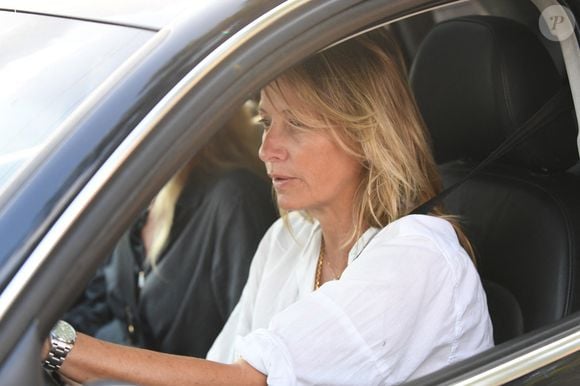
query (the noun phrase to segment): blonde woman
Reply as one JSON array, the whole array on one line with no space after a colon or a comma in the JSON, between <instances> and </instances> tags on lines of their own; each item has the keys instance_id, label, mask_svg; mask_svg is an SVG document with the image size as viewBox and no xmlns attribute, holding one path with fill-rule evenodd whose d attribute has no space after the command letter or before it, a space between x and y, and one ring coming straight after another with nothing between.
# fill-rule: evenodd
<instances>
[{"instance_id":1,"label":"blonde woman","mask_svg":"<svg viewBox=\"0 0 580 386\"><path fill-rule=\"evenodd\" d=\"M265 129L259 154L273 182L279 208L287 214L269 229L258 247L242 297L205 360L173 356L112 346L80 334L60 371L73 379L118 378L145 385L178 384L251 385L376 385L395 384L426 374L493 346L491 324L482 286L461 231L437 208L427 215L407 215L415 208L439 191L439 180L423 126L408 87L396 46L382 33L370 33L325 50L282 75L262 91L260 110Z\"/></svg>"},{"instance_id":2,"label":"blonde woman","mask_svg":"<svg viewBox=\"0 0 580 386\"><path fill-rule=\"evenodd\" d=\"M256 156L258 134L248 107L244 106L225 126L195 157L163 187L151 204L119 242L108 263L93 280L81 301L64 317L78 330L109 341L153 349L169 353L204 357L238 300L247 276L251 259L261 237L277 216L271 197L271 189L265 177L264 168Z\"/></svg>"}]
</instances>

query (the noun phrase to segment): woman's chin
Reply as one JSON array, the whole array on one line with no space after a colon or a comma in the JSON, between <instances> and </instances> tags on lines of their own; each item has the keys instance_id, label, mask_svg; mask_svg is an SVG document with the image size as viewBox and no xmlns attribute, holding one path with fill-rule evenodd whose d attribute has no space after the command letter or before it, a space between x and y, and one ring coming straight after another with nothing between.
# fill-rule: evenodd
<instances>
[{"instance_id":1,"label":"woman's chin","mask_svg":"<svg viewBox=\"0 0 580 386\"><path fill-rule=\"evenodd\" d=\"M296 203L286 199L278 197L277 202L277 204L278 208L287 212L298 210L299 210L303 209Z\"/></svg>"}]
</instances>

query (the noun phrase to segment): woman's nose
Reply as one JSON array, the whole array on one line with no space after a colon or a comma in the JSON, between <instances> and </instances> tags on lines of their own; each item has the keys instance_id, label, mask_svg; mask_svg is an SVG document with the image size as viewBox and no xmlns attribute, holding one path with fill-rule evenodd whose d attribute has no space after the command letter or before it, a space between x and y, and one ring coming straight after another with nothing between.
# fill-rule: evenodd
<instances>
[{"instance_id":1,"label":"woman's nose","mask_svg":"<svg viewBox=\"0 0 580 386\"><path fill-rule=\"evenodd\" d=\"M269 130L265 130L262 136L262 142L258 152L259 157L263 162L267 162L284 160L287 156L287 150L284 144L284 140L277 131L272 128L267 129Z\"/></svg>"}]
</instances>

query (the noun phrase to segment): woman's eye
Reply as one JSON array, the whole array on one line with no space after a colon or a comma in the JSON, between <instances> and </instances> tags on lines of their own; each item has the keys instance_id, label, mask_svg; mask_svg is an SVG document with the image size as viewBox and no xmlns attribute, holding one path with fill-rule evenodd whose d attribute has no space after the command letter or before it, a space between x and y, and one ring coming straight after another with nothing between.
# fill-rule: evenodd
<instances>
[{"instance_id":1,"label":"woman's eye","mask_svg":"<svg viewBox=\"0 0 580 386\"><path fill-rule=\"evenodd\" d=\"M271 120L268 118L261 118L258 122L264 129L268 129L271 125Z\"/></svg>"},{"instance_id":2,"label":"woman's eye","mask_svg":"<svg viewBox=\"0 0 580 386\"><path fill-rule=\"evenodd\" d=\"M295 119L289 119L288 122L290 125L296 128L305 128L305 125L303 124L299 121Z\"/></svg>"}]
</instances>

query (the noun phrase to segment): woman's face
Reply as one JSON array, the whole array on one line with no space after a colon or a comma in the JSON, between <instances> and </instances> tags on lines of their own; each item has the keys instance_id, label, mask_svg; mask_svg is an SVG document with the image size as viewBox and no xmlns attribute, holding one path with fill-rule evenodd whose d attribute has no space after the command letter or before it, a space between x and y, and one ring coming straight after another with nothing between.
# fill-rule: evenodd
<instances>
[{"instance_id":1,"label":"woman's face","mask_svg":"<svg viewBox=\"0 0 580 386\"><path fill-rule=\"evenodd\" d=\"M285 92L283 97L273 88L268 88L267 92L261 91L260 113L265 127L259 152L259 157L265 164L268 174L272 180L279 207L285 210L307 210L314 216L329 210L346 210L352 207L354 195L360 181L361 167L357 160L340 147L325 130L307 129L291 112L296 108L304 109L301 100L292 92Z\"/></svg>"}]
</instances>

